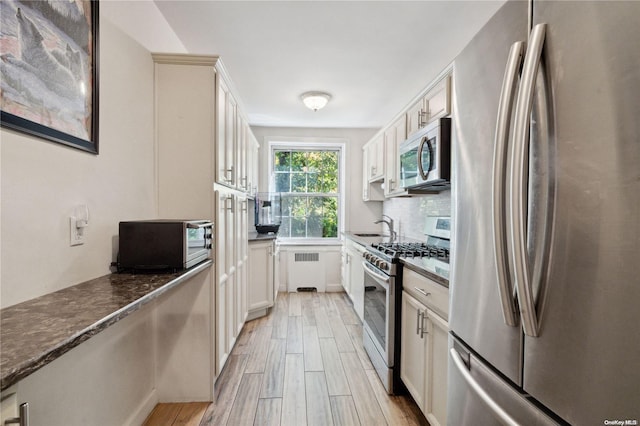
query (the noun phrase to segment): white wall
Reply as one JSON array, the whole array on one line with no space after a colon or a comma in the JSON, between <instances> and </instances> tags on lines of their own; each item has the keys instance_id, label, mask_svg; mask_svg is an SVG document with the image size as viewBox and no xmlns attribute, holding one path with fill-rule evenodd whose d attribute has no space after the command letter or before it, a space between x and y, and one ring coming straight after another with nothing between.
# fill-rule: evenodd
<instances>
[{"instance_id":1,"label":"white wall","mask_svg":"<svg viewBox=\"0 0 640 426\"><path fill-rule=\"evenodd\" d=\"M259 157L260 191L266 191L269 180L268 167L268 161L269 155L267 138L280 137L293 138L297 137L304 138L340 138L348 140L346 147L345 192L345 230L366 231L379 229L378 225L372 223L379 218L382 212L382 202L362 202L362 147L379 129L355 129L305 128L262 127L252 126L253 132L260 144Z\"/></svg>"},{"instance_id":2,"label":"white wall","mask_svg":"<svg viewBox=\"0 0 640 426\"><path fill-rule=\"evenodd\" d=\"M3 308L89 279L108 274L110 262L115 259L115 239L118 233L118 222L122 220L154 217L155 211L153 155L153 65L149 52L123 33L103 16L100 28L100 63L99 156L94 155L4 129L1 130L2 146L1 160L2 206L1 228L2 260L0 303ZM90 219L85 245L69 247L69 216L77 204L88 204ZM107 2L106 7L118 7L117 3Z\"/></svg>"}]
</instances>

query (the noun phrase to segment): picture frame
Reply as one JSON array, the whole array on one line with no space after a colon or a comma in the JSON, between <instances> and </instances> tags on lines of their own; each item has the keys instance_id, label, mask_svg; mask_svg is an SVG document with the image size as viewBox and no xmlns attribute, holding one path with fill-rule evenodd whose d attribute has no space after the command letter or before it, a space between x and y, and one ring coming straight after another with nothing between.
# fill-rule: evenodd
<instances>
[{"instance_id":1,"label":"picture frame","mask_svg":"<svg viewBox=\"0 0 640 426\"><path fill-rule=\"evenodd\" d=\"M99 0L1 0L0 5L0 17L3 30L0 37L0 126L98 155L99 83Z\"/></svg>"}]
</instances>

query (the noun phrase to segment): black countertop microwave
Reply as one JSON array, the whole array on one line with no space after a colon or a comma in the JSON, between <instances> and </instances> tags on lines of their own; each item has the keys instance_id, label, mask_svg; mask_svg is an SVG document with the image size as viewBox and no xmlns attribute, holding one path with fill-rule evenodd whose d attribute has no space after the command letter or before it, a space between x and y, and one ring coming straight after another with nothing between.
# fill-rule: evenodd
<instances>
[{"instance_id":1,"label":"black countertop microwave","mask_svg":"<svg viewBox=\"0 0 640 426\"><path fill-rule=\"evenodd\" d=\"M159 220L124 221L119 223L119 241L118 270L124 270L137 272L171 270L175 271L188 268L210 258L212 246L213 222L206 220Z\"/></svg>"}]
</instances>

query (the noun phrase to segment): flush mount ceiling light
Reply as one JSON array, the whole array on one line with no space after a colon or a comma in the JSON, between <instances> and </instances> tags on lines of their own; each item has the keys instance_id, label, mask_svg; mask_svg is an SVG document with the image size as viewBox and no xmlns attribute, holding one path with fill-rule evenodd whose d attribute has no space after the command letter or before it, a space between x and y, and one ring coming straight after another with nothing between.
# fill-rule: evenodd
<instances>
[{"instance_id":1,"label":"flush mount ceiling light","mask_svg":"<svg viewBox=\"0 0 640 426\"><path fill-rule=\"evenodd\" d=\"M304 104L311 110L316 111L323 108L327 104L331 97L328 93L315 91L310 91L312 92L307 92L301 95L301 98Z\"/></svg>"}]
</instances>

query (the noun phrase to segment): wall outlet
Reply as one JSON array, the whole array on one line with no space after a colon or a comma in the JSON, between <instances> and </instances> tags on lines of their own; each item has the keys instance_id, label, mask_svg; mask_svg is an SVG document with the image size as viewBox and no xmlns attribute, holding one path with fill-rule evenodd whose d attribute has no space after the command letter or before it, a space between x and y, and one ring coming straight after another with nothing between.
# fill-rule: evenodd
<instances>
[{"instance_id":1,"label":"wall outlet","mask_svg":"<svg viewBox=\"0 0 640 426\"><path fill-rule=\"evenodd\" d=\"M78 226L80 221L74 216L70 216L70 246L75 246L84 244L85 240L85 226Z\"/></svg>"}]
</instances>

